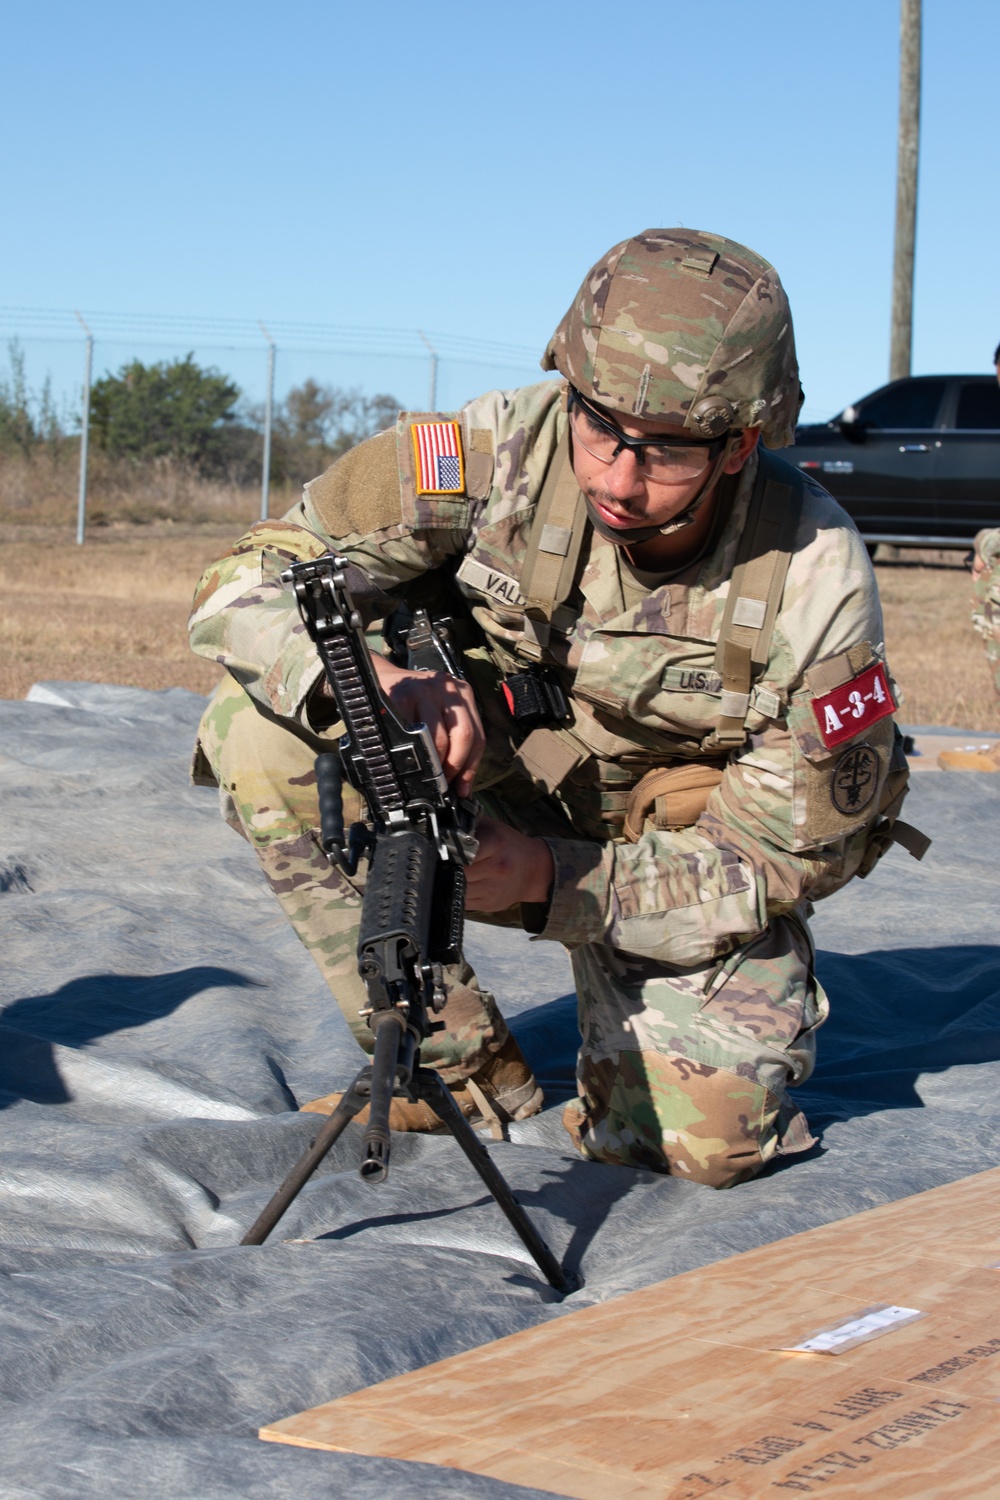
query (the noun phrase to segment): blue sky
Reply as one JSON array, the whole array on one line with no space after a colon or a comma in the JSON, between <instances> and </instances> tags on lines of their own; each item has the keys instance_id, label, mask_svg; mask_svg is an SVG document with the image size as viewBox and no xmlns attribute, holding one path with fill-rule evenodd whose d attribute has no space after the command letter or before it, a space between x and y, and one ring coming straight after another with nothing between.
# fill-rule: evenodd
<instances>
[{"instance_id":1,"label":"blue sky","mask_svg":"<svg viewBox=\"0 0 1000 1500\"><path fill-rule=\"evenodd\" d=\"M497 380L524 380L589 264L614 242L650 225L683 223L740 238L776 264L792 299L809 414L825 417L887 378L897 113L898 0L770 0L766 7L720 0L709 6L533 0L361 4L208 0L142 6L102 0L83 5L37 3L7 10L0 70L4 231L0 245L0 303L7 306L427 330L433 336L503 343L528 352L482 365L442 361L440 403L458 402ZM913 371L986 370L1000 333L1000 138L994 106L1000 23L997 0L924 0L924 97ZM415 357L349 358L281 350L279 384L307 375L396 392L407 405L426 400L426 362ZM264 360L183 331L136 343L143 359L189 346L260 393ZM33 377L49 367L61 383L79 366L79 345L42 342L34 331L22 335ZM119 364L131 351L125 339L97 346L98 369Z\"/></svg>"}]
</instances>

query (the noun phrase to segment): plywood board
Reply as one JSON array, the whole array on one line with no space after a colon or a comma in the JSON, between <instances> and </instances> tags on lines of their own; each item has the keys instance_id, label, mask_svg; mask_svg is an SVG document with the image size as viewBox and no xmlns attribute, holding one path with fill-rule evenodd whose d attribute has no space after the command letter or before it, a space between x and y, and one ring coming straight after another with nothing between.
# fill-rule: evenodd
<instances>
[{"instance_id":1,"label":"plywood board","mask_svg":"<svg viewBox=\"0 0 1000 1500\"><path fill-rule=\"evenodd\" d=\"M724 1492L724 1500L816 1493L912 1500L916 1497L982 1497L1000 1488L1000 1169L996 1169L682 1275L276 1422L259 1431L265 1440L438 1463L584 1500L694 1500ZM782 1353L813 1333L881 1303L919 1309L925 1316L838 1355Z\"/></svg>"}]
</instances>

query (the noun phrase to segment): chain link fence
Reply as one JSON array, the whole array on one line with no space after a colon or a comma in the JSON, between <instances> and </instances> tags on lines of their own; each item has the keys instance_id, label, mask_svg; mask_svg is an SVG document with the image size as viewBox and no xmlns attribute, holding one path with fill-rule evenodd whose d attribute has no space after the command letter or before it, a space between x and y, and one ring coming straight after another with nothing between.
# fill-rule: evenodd
<instances>
[{"instance_id":1,"label":"chain link fence","mask_svg":"<svg viewBox=\"0 0 1000 1500\"><path fill-rule=\"evenodd\" d=\"M394 409L453 410L484 390L522 385L541 379L539 350L423 330L257 320L0 307L0 400L8 420L19 412L23 430L34 441L76 438L78 475L77 542L85 540L89 478L94 459L90 397L94 383L138 361L147 366L177 361L190 355L200 369L219 371L239 388L238 414L248 441L241 483L253 469L258 476L261 516L268 515L274 464L273 445L280 433L288 395L309 386L334 394L341 404L383 412Z\"/></svg>"}]
</instances>

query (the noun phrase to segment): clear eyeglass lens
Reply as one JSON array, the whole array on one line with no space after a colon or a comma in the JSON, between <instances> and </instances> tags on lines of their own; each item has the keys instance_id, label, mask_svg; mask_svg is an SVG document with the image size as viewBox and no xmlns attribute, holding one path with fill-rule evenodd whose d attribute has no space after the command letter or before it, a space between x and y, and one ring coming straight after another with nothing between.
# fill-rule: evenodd
<instances>
[{"instance_id":1,"label":"clear eyeglass lens","mask_svg":"<svg viewBox=\"0 0 1000 1500\"><path fill-rule=\"evenodd\" d=\"M649 478L653 480L692 478L702 473L708 464L708 454L705 449L693 448L651 448L645 449L645 466Z\"/></svg>"},{"instance_id":2,"label":"clear eyeglass lens","mask_svg":"<svg viewBox=\"0 0 1000 1500\"><path fill-rule=\"evenodd\" d=\"M654 482L677 481L695 477L703 472L710 456L705 448L694 447L690 448L650 445L644 447L643 470L647 478ZM572 426L575 439L593 456L609 464L619 443L616 435L594 422L584 408L576 405L572 412Z\"/></svg>"}]
</instances>

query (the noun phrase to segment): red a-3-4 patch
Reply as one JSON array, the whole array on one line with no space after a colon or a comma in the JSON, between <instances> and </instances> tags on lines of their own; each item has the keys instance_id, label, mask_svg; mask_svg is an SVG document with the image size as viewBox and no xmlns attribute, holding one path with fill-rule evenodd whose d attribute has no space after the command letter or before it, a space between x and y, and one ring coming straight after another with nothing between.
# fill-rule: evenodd
<instances>
[{"instance_id":1,"label":"red a-3-4 patch","mask_svg":"<svg viewBox=\"0 0 1000 1500\"><path fill-rule=\"evenodd\" d=\"M824 695L813 699L812 706L824 746L832 748L856 736L878 721L894 713L895 705L888 684L885 668L880 662Z\"/></svg>"}]
</instances>

